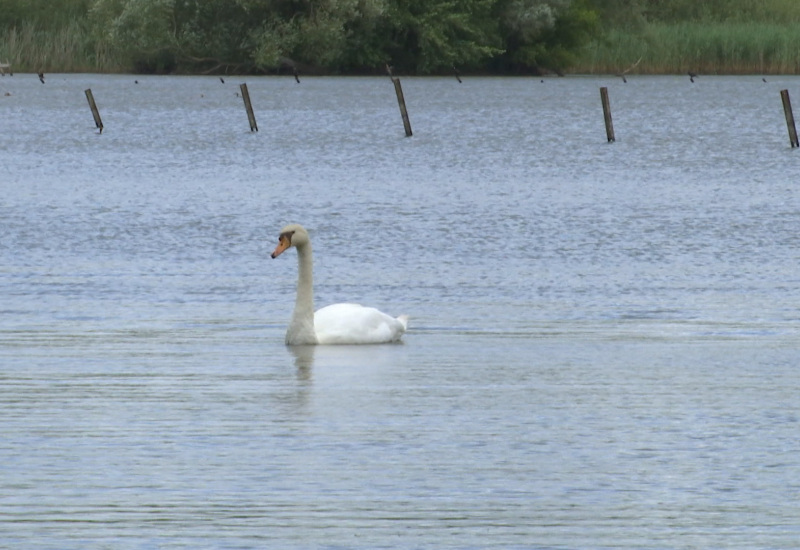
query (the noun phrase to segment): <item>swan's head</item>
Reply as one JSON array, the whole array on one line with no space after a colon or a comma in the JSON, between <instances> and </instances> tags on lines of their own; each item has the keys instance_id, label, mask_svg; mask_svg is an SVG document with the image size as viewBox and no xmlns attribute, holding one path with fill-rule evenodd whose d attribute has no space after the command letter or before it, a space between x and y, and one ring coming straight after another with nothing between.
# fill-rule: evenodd
<instances>
[{"instance_id":1,"label":"swan's head","mask_svg":"<svg viewBox=\"0 0 800 550\"><path fill-rule=\"evenodd\" d=\"M278 241L278 245L271 256L274 259L290 247L301 247L309 243L310 240L307 231L300 224L290 224L283 228L280 233Z\"/></svg>"}]
</instances>

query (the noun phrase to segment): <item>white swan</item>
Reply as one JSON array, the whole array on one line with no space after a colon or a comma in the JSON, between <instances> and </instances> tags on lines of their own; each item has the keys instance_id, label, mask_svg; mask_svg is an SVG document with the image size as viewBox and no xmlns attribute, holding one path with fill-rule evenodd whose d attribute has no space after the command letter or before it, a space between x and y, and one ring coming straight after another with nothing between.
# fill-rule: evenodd
<instances>
[{"instance_id":1,"label":"white swan","mask_svg":"<svg viewBox=\"0 0 800 550\"><path fill-rule=\"evenodd\" d=\"M348 303L333 304L314 312L313 307L312 252L309 235L303 227L297 224L285 226L280 232L278 245L271 256L273 259L292 246L297 249L299 270L295 308L286 335L286 345L342 344L378 344L398 341L407 330L408 316L404 315L394 318L374 308Z\"/></svg>"}]
</instances>

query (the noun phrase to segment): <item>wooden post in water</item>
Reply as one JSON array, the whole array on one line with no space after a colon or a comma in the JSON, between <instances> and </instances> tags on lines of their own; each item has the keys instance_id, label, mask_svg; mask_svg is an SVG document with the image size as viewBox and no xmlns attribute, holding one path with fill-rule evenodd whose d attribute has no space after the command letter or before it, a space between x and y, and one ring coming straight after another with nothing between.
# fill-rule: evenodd
<instances>
[{"instance_id":1,"label":"wooden post in water","mask_svg":"<svg viewBox=\"0 0 800 550\"><path fill-rule=\"evenodd\" d=\"M258 129L250 98L248 90L246 83L242 83L240 86L241 93L245 106L249 122L251 132L258 132Z\"/></svg>"},{"instance_id":2,"label":"wooden post in water","mask_svg":"<svg viewBox=\"0 0 800 550\"><path fill-rule=\"evenodd\" d=\"M788 90L785 89L780 91L784 110L785 117L789 134L791 146L793 148L800 147L800 142L798 142L798 136L794 119Z\"/></svg>"},{"instance_id":3,"label":"wooden post in water","mask_svg":"<svg viewBox=\"0 0 800 550\"><path fill-rule=\"evenodd\" d=\"M615 142L615 137L612 120L607 88L601 86L600 91L602 104L604 115L605 125L607 136L608 143Z\"/></svg>"},{"instance_id":4,"label":"wooden post in water","mask_svg":"<svg viewBox=\"0 0 800 550\"><path fill-rule=\"evenodd\" d=\"M395 89L400 110L404 126L406 137L412 137L412 131L408 114L405 103L401 85L399 78L392 77L392 79Z\"/></svg>"},{"instance_id":5,"label":"wooden post in water","mask_svg":"<svg viewBox=\"0 0 800 550\"><path fill-rule=\"evenodd\" d=\"M86 89L85 92L86 97L93 115L94 120L97 128L99 129L99 133L102 133L103 129L103 124L100 116L99 111L95 102L91 89Z\"/></svg>"}]
</instances>

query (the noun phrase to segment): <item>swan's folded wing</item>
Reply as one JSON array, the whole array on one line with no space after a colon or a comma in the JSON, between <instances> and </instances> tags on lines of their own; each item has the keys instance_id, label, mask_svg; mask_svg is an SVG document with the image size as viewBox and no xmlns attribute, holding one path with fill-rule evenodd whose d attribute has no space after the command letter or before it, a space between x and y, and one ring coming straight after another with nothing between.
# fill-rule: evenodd
<instances>
[{"instance_id":1,"label":"swan's folded wing","mask_svg":"<svg viewBox=\"0 0 800 550\"><path fill-rule=\"evenodd\" d=\"M404 334L407 324L407 316L401 320L390 316L374 308L350 303L341 303L324 307L316 312L314 320L317 337L320 344L376 344L397 341Z\"/></svg>"}]
</instances>

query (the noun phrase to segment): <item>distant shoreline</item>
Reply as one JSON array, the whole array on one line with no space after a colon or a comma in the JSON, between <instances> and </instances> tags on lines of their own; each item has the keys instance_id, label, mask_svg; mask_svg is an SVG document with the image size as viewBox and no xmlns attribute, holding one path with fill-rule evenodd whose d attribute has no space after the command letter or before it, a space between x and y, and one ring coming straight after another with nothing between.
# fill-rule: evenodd
<instances>
[{"instance_id":1,"label":"distant shoreline","mask_svg":"<svg viewBox=\"0 0 800 550\"><path fill-rule=\"evenodd\" d=\"M656 22L644 24L634 30L611 27L580 50L569 66L556 71L546 69L515 72L488 69L458 69L463 76L517 76L548 77L556 74L625 75L643 74L662 75L694 73L725 75L800 75L800 23L738 22ZM9 63L12 73L63 73L212 75L241 74L264 75L292 75L292 70L284 69L240 72L223 67L214 70L202 71L187 64L159 66L154 70L137 71L135 66L121 61L108 52L88 47L90 42L83 28L76 24L52 31L10 30L0 35L0 64ZM385 76L384 67L365 67L361 70L339 71L323 66L308 67L297 65L299 74L309 76ZM431 71L430 76L453 76L453 71ZM408 76L400 72L395 76Z\"/></svg>"}]
</instances>

